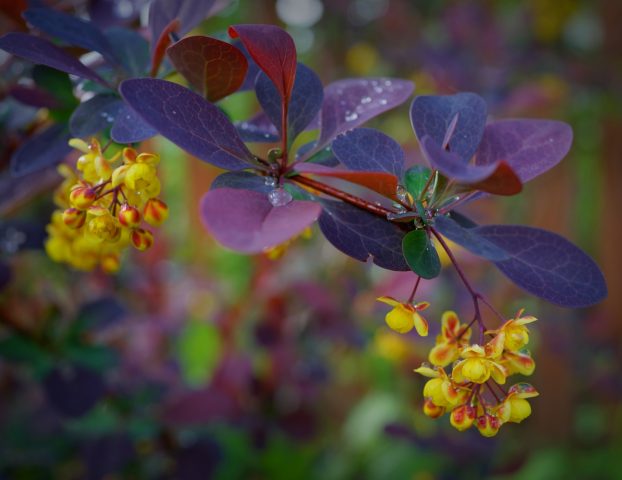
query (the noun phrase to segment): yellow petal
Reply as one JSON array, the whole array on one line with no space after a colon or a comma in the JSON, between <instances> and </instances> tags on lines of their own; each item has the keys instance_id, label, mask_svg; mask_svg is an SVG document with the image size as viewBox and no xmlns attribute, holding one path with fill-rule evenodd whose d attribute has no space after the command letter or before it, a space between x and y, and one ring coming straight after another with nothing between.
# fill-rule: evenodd
<instances>
[{"instance_id":1,"label":"yellow petal","mask_svg":"<svg viewBox=\"0 0 622 480\"><path fill-rule=\"evenodd\" d=\"M405 306L400 304L387 313L385 317L385 321L390 328L395 331L402 334L407 333L412 330L415 326L414 316L412 312L405 308Z\"/></svg>"},{"instance_id":2,"label":"yellow petal","mask_svg":"<svg viewBox=\"0 0 622 480\"><path fill-rule=\"evenodd\" d=\"M433 364L441 367L445 367L458 358L458 350L455 344L442 343L432 348L429 354L429 361Z\"/></svg>"},{"instance_id":3,"label":"yellow petal","mask_svg":"<svg viewBox=\"0 0 622 480\"><path fill-rule=\"evenodd\" d=\"M507 370L501 365L495 362L490 362L490 373L493 380L499 384L505 384L507 375Z\"/></svg>"},{"instance_id":4,"label":"yellow petal","mask_svg":"<svg viewBox=\"0 0 622 480\"><path fill-rule=\"evenodd\" d=\"M425 337L428 335L428 323L418 312L414 312L412 315L414 320L414 325L417 332L420 336Z\"/></svg>"},{"instance_id":5,"label":"yellow petal","mask_svg":"<svg viewBox=\"0 0 622 480\"><path fill-rule=\"evenodd\" d=\"M386 304L387 304L391 306L396 306L401 305L401 302L399 302L393 298L388 296L381 296L383 297L379 297L375 300Z\"/></svg>"},{"instance_id":6,"label":"yellow petal","mask_svg":"<svg viewBox=\"0 0 622 480\"><path fill-rule=\"evenodd\" d=\"M424 364L425 365L422 365L418 368L413 371L417 373L418 373L426 377L433 378L437 378L441 375L440 374L437 370L428 366Z\"/></svg>"}]
</instances>

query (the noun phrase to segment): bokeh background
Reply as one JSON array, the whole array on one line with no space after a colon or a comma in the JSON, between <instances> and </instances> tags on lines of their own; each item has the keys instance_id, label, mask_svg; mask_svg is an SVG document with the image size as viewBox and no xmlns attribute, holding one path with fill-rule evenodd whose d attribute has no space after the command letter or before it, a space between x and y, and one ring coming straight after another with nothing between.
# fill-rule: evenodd
<instances>
[{"instance_id":1,"label":"bokeh background","mask_svg":"<svg viewBox=\"0 0 622 480\"><path fill-rule=\"evenodd\" d=\"M50 261L41 248L52 208L52 190L60 179L53 170L16 180L7 171L10 154L29 135L28 124L12 130L17 119L7 113L7 76L0 84L0 479L119 479L124 478L235 479L622 479L622 301L620 247L622 180L622 2L615 0L440 1L426 0L238 0L201 25L197 32L216 35L234 23L275 23L285 27L295 39L301 60L315 69L325 83L352 76L394 76L415 80L418 94L475 91L487 99L492 118L535 117L561 119L573 125L575 140L570 154L558 167L528 184L519 197L481 200L464 210L481 223L523 223L559 232L589 252L604 269L611 296L598 306L581 310L562 309L539 301L512 286L491 266L463 252L457 253L469 276L508 317L522 307L538 317L530 345L538 368L530 380L542 394L532 402L534 413L523 424L504 426L496 438L484 439L475 431L459 433L444 419L432 421L421 413L423 379L411 372L427 355L444 310L454 309L465 318L471 314L470 302L452 268L445 268L440 278L423 284L419 296L432 303L427 315L433 332L428 339L394 334L383 323L385 308L374 301L379 294L407 298L414 276L389 272L346 258L323 239L316 228L311 239L296 241L279 260L244 256L220 248L199 225L198 200L219 172L160 139L142 146L161 153L164 194L172 212L150 252L125 256L119 275L77 272ZM43 2L102 22L139 25L140 0ZM411 163L420 160L406 105L371 123L401 142ZM258 108L252 93L239 93L225 100L222 106L233 119L245 119ZM18 15L25 1L1 1L0 32L25 29Z\"/></svg>"}]
</instances>

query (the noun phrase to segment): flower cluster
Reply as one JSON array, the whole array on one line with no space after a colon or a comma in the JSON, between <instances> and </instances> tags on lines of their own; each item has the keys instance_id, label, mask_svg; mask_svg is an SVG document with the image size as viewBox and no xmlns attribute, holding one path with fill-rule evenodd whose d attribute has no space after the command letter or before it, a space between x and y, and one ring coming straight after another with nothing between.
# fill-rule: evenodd
<instances>
[{"instance_id":1,"label":"flower cluster","mask_svg":"<svg viewBox=\"0 0 622 480\"><path fill-rule=\"evenodd\" d=\"M429 355L429 364L425 364L414 371L430 378L425 385L423 393L425 398L423 408L424 414L436 419L449 411L450 422L456 429L463 431L474 425L483 436L495 436L502 424L510 422L519 423L530 415L531 407L527 399L538 395L537 391L528 383L518 383L506 391L503 386L512 374L532 375L536 365L529 353L524 349L529 340L529 331L525 325L537 320L532 316L522 316L523 309L498 329L485 332L491 339L484 345L470 344L471 330L469 326L462 324L454 312L445 312L442 319L442 328ZM451 372L447 373L444 368L451 364Z\"/></svg>"},{"instance_id":2,"label":"flower cluster","mask_svg":"<svg viewBox=\"0 0 622 480\"><path fill-rule=\"evenodd\" d=\"M153 233L143 226L143 222L157 227L168 218L168 206L157 197L160 192L160 182L157 175L158 156L150 153L137 153L133 148L127 148L110 158L106 158L98 141L94 139L88 144L79 139L71 139L70 144L84 154L77 161L77 172L63 164L58 170L65 179L55 192L55 203L59 208L53 213L51 221L47 228L48 236L45 246L47 253L54 261L67 263L73 267L82 270L91 270L99 266L106 272L111 273L117 271L120 265L120 255L130 244L142 252L153 245Z\"/></svg>"}]
</instances>

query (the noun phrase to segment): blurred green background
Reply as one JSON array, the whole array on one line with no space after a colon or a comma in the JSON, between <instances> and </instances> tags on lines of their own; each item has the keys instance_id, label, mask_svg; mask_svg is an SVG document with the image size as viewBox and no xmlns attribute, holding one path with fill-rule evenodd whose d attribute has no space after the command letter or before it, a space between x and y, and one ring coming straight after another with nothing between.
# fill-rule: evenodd
<instances>
[{"instance_id":1,"label":"blurred green background","mask_svg":"<svg viewBox=\"0 0 622 480\"><path fill-rule=\"evenodd\" d=\"M128 255L118 276L76 272L48 260L37 239L51 214L54 177L0 202L0 479L163 478L198 479L597 479L622 479L622 322L622 263L619 256L622 153L622 3L617 0L576 1L241 0L231 2L219 15L203 23L197 32L216 35L235 23L274 23L285 27L295 39L301 61L314 68L325 84L344 77L391 76L415 80L417 94L474 91L486 98L492 118L533 117L561 119L571 124L576 138L570 153L558 167L526 185L523 193L515 198L487 199L464 209L479 222L522 223L559 232L590 253L603 268L611 296L600 305L584 310L561 309L537 300L512 286L492 267L463 252L457 253L470 278L509 319L522 306L538 318L530 344L538 368L530 381L542 394L532 402L533 415L520 425L505 425L494 439L483 439L476 431L456 432L446 419L430 420L421 413L423 379L412 372L426 357L444 310L452 309L467 318L471 307L454 272L448 267L438 279L423 284L419 296L432 304L426 315L432 325L429 339L393 334L383 322L385 309L374 301L379 294L407 298L413 275L383 271L346 258L323 239L316 227L310 240L296 240L279 260L239 255L220 248L199 225L198 202L218 170L191 158L166 141L154 140L140 148L162 154L163 197L172 211L152 251ZM420 160L406 104L371 123L400 142L412 163ZM221 105L233 119L245 119L259 108L251 92L228 97ZM2 2L0 32L23 28L8 13L11 2ZM86 12L86 2L57 2L66 11Z\"/></svg>"}]
</instances>

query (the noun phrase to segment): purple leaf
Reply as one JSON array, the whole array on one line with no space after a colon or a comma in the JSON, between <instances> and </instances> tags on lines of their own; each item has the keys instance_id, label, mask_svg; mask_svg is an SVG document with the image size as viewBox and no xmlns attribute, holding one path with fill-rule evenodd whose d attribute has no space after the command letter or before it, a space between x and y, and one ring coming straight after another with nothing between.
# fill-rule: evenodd
<instances>
[{"instance_id":1,"label":"purple leaf","mask_svg":"<svg viewBox=\"0 0 622 480\"><path fill-rule=\"evenodd\" d=\"M228 188L250 190L261 192L267 195L274 187L265 184L265 177L250 172L242 171L238 171L234 172L226 172L215 178L210 187L210 190L221 188Z\"/></svg>"},{"instance_id":2,"label":"purple leaf","mask_svg":"<svg viewBox=\"0 0 622 480\"><path fill-rule=\"evenodd\" d=\"M102 376L97 371L73 365L69 368L56 368L46 375L42 384L48 401L61 414L72 417L79 417L88 412L99 400L104 395L106 387Z\"/></svg>"},{"instance_id":3,"label":"purple leaf","mask_svg":"<svg viewBox=\"0 0 622 480\"><path fill-rule=\"evenodd\" d=\"M30 61L36 64L40 64L106 85L106 82L95 72L57 46L46 40L32 35L17 32L13 32L5 35L0 38L0 48L12 54Z\"/></svg>"},{"instance_id":4,"label":"purple leaf","mask_svg":"<svg viewBox=\"0 0 622 480\"><path fill-rule=\"evenodd\" d=\"M474 233L488 240L509 254L509 259L495 262L496 266L516 284L530 293L561 306L574 308L590 306L599 302L607 296L607 289L604 277L595 262L580 249L561 236L545 230L523 226L507 225L490 225L473 228Z\"/></svg>"},{"instance_id":5,"label":"purple leaf","mask_svg":"<svg viewBox=\"0 0 622 480\"><path fill-rule=\"evenodd\" d=\"M69 128L72 135L78 137L87 137L111 126L119 112L124 108L124 104L118 96L110 94L98 94L85 102L81 103L74 111L69 120Z\"/></svg>"},{"instance_id":6,"label":"purple leaf","mask_svg":"<svg viewBox=\"0 0 622 480\"><path fill-rule=\"evenodd\" d=\"M447 177L463 184L469 185L477 189L500 195L512 195L518 193L522 190L522 185L519 179L506 162L502 161L487 165L474 165L470 163L466 163L455 153L445 150L430 137L426 136L421 141L422 152L432 167Z\"/></svg>"},{"instance_id":7,"label":"purple leaf","mask_svg":"<svg viewBox=\"0 0 622 480\"><path fill-rule=\"evenodd\" d=\"M307 158L327 145L340 133L357 127L372 118L403 103L412 94L414 87L412 82L403 80L386 78L371 78L369 79L346 79L329 84L324 91L324 100L321 112L321 126L320 137L314 148L304 157Z\"/></svg>"},{"instance_id":8,"label":"purple leaf","mask_svg":"<svg viewBox=\"0 0 622 480\"><path fill-rule=\"evenodd\" d=\"M569 151L573 136L571 127L563 122L547 120L522 119L520 120L503 120L489 124L486 128L475 159L476 165L489 165L501 160L505 160L517 174L523 183L528 181L541 174L558 164Z\"/></svg>"},{"instance_id":9,"label":"purple leaf","mask_svg":"<svg viewBox=\"0 0 622 480\"><path fill-rule=\"evenodd\" d=\"M323 87L321 81L311 69L298 62L294 85L289 105L287 129L288 141L290 145L301 132L305 130L320 110L323 98ZM281 117L281 99L276 88L266 75L262 73L257 77L255 89L260 104L274 125L278 126L280 133Z\"/></svg>"},{"instance_id":10,"label":"purple leaf","mask_svg":"<svg viewBox=\"0 0 622 480\"><path fill-rule=\"evenodd\" d=\"M150 58L148 42L138 33L126 28L118 27L113 27L105 31L106 37L111 45L119 62L131 77L136 77L143 76L148 72Z\"/></svg>"},{"instance_id":11,"label":"purple leaf","mask_svg":"<svg viewBox=\"0 0 622 480\"><path fill-rule=\"evenodd\" d=\"M179 20L179 25L178 35L183 36L195 27L202 21L207 18L214 4L214 0L155 0L150 4L149 17L149 26L151 33L151 42L152 54L164 29L175 19Z\"/></svg>"},{"instance_id":12,"label":"purple leaf","mask_svg":"<svg viewBox=\"0 0 622 480\"><path fill-rule=\"evenodd\" d=\"M36 86L31 87L17 84L11 86L8 91L8 94L24 105L32 106L38 108L45 108L52 109L60 107L60 102L50 93Z\"/></svg>"},{"instance_id":13,"label":"purple leaf","mask_svg":"<svg viewBox=\"0 0 622 480\"><path fill-rule=\"evenodd\" d=\"M130 106L161 134L189 153L207 162L224 169L237 170L248 168L250 163L254 163L254 157L245 146L235 128L222 111L199 95L180 85L163 80L162 79L130 79L123 82L120 87L121 94Z\"/></svg>"},{"instance_id":14,"label":"purple leaf","mask_svg":"<svg viewBox=\"0 0 622 480\"><path fill-rule=\"evenodd\" d=\"M158 132L148 124L127 104L123 104L117 115L111 131L111 136L114 141L120 143L133 143L142 141L157 135Z\"/></svg>"},{"instance_id":15,"label":"purple leaf","mask_svg":"<svg viewBox=\"0 0 622 480\"><path fill-rule=\"evenodd\" d=\"M261 112L249 119L235 124L237 130L243 141L248 142L276 142L279 138L279 133L277 129L264 112Z\"/></svg>"},{"instance_id":16,"label":"purple leaf","mask_svg":"<svg viewBox=\"0 0 622 480\"><path fill-rule=\"evenodd\" d=\"M292 201L285 206L273 207L269 201L266 194L254 191L229 188L218 188L208 192L203 198L201 204L201 215L205 227L220 243L229 248L246 253L259 253L270 247L278 245L300 233L317 219L321 211L321 206L317 203L306 201Z\"/></svg>"},{"instance_id":17,"label":"purple leaf","mask_svg":"<svg viewBox=\"0 0 622 480\"><path fill-rule=\"evenodd\" d=\"M332 145L332 150L335 156L343 165L352 170L375 171L382 171L390 173L401 179L404 166L404 154L399 144L390 137L377 130L365 128L358 128L337 137Z\"/></svg>"},{"instance_id":18,"label":"purple leaf","mask_svg":"<svg viewBox=\"0 0 622 480\"><path fill-rule=\"evenodd\" d=\"M453 133L449 139L449 150L464 161L469 161L476 151L484 131L487 113L487 108L483 99L474 93L460 93L455 95L443 96L419 96L414 99L411 106L410 115L413 128L420 142L428 135L439 148L444 148L444 142L449 129L453 127Z\"/></svg>"},{"instance_id":19,"label":"purple leaf","mask_svg":"<svg viewBox=\"0 0 622 480\"><path fill-rule=\"evenodd\" d=\"M108 61L113 64L117 64L118 62L115 52L103 33L92 23L62 12L48 8L32 8L23 12L23 17L34 27L50 36L63 41L71 45L81 47L87 50L99 52Z\"/></svg>"},{"instance_id":20,"label":"purple leaf","mask_svg":"<svg viewBox=\"0 0 622 480\"><path fill-rule=\"evenodd\" d=\"M371 257L375 264L383 268L396 271L410 271L402 253L402 240L406 233L396 225L384 219L345 203L326 200L322 202L324 209L318 223L323 234L338 250L358 260L365 262Z\"/></svg>"},{"instance_id":21,"label":"purple leaf","mask_svg":"<svg viewBox=\"0 0 622 480\"><path fill-rule=\"evenodd\" d=\"M476 255L495 261L508 259L509 254L481 236L472 228L465 228L451 218L446 216L437 216L434 221L434 228L445 237L463 247L467 250Z\"/></svg>"},{"instance_id":22,"label":"purple leaf","mask_svg":"<svg viewBox=\"0 0 622 480\"><path fill-rule=\"evenodd\" d=\"M11 174L15 177L23 176L40 170L60 162L71 150L71 148L68 143L70 137L65 124L55 124L32 137L22 145L13 155L11 159Z\"/></svg>"}]
</instances>

